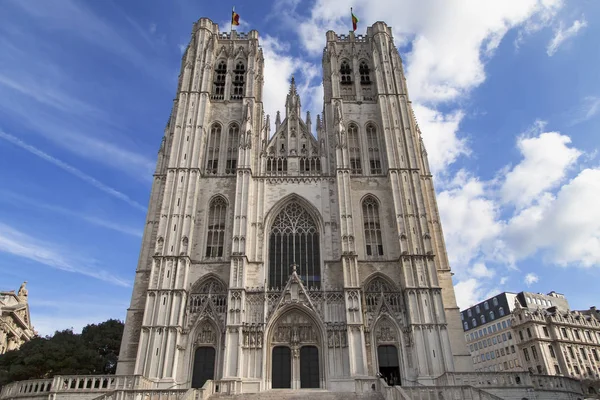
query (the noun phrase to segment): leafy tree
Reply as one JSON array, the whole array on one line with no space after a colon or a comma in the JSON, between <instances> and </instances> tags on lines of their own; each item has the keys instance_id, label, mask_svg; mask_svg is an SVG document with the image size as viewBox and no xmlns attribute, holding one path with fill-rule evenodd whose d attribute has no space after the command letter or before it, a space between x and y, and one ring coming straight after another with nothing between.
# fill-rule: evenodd
<instances>
[{"instance_id":1,"label":"leafy tree","mask_svg":"<svg viewBox=\"0 0 600 400\"><path fill-rule=\"evenodd\" d=\"M86 325L81 334L76 334L71 330L56 331L53 336L37 337L25 343L17 350L10 351L0 356L0 386L17 380L49 378L55 375L84 374L114 374L123 330L123 322L112 319L102 323Z\"/></svg>"}]
</instances>

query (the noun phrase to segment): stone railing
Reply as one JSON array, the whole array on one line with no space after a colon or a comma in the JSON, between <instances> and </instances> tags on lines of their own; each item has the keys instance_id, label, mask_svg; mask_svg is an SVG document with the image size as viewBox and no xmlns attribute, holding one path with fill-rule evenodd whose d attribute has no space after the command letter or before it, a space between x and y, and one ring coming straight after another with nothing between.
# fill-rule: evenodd
<instances>
[{"instance_id":1,"label":"stone railing","mask_svg":"<svg viewBox=\"0 0 600 400\"><path fill-rule=\"evenodd\" d=\"M407 399L414 400L463 400L467 399L474 400L503 400L502 398L474 387L468 386L431 386L421 387L416 386L412 387L392 387L392 388L396 395L393 399L396 400L403 400ZM386 400L391 400L388 396Z\"/></svg>"},{"instance_id":2,"label":"stone railing","mask_svg":"<svg viewBox=\"0 0 600 400\"><path fill-rule=\"evenodd\" d=\"M95 398L92 400L196 400L194 390L182 389L147 389L143 390L119 390L108 393ZM188 392L192 392L190 397L188 397Z\"/></svg>"},{"instance_id":3,"label":"stone railing","mask_svg":"<svg viewBox=\"0 0 600 400\"><path fill-rule=\"evenodd\" d=\"M153 386L151 381L141 376L92 375L64 375L60 376L56 376L50 379L40 379L15 382L4 386L0 393L0 399L7 399L11 398L45 396L55 393L104 393L117 390L134 389L149 389Z\"/></svg>"},{"instance_id":4,"label":"stone railing","mask_svg":"<svg viewBox=\"0 0 600 400\"><path fill-rule=\"evenodd\" d=\"M579 394L583 394L582 386L580 381L576 379L565 377L560 376L542 375L532 375L531 378L533 385L536 390L543 390L558 391L575 393Z\"/></svg>"},{"instance_id":5,"label":"stone railing","mask_svg":"<svg viewBox=\"0 0 600 400\"><path fill-rule=\"evenodd\" d=\"M445 386L470 386L482 388L489 387L529 387L533 386L531 379L531 375L527 372L448 372L435 379L436 385Z\"/></svg>"}]
</instances>

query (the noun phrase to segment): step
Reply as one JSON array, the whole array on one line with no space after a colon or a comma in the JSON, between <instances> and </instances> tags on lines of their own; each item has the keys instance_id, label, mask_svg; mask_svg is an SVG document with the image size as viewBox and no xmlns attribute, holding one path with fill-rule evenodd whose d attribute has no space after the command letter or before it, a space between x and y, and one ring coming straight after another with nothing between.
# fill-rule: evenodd
<instances>
[{"instance_id":1,"label":"step","mask_svg":"<svg viewBox=\"0 0 600 400\"><path fill-rule=\"evenodd\" d=\"M210 397L210 400L216 399L239 400L302 400L306 399L317 400L384 400L383 395L378 392L355 393L353 392L334 392L321 389L302 389L298 390L284 389L274 389L257 393L252 393L229 395L225 395L217 394Z\"/></svg>"}]
</instances>

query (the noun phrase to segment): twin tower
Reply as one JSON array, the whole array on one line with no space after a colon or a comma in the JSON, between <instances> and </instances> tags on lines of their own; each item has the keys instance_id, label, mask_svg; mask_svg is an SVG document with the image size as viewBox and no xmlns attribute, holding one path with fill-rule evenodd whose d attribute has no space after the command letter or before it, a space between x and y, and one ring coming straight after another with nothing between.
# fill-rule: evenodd
<instances>
[{"instance_id":1,"label":"twin tower","mask_svg":"<svg viewBox=\"0 0 600 400\"><path fill-rule=\"evenodd\" d=\"M337 35L329 30L323 56L324 109L313 125L309 114L304 116L294 80L290 84L283 117L277 114L273 128L263 109L264 62L256 30L247 34L219 32L217 25L205 17L194 24L191 40L183 57L176 98L158 155L141 252L117 368L118 375L141 375L164 387L201 387L208 379L230 392L255 392L276 388L317 388L353 392L359 379L380 374L399 384L409 381L426 384L445 372L473 370L456 303L427 156L409 101L401 59L393 41L391 28L381 21L368 28L367 35Z\"/></svg>"}]
</instances>

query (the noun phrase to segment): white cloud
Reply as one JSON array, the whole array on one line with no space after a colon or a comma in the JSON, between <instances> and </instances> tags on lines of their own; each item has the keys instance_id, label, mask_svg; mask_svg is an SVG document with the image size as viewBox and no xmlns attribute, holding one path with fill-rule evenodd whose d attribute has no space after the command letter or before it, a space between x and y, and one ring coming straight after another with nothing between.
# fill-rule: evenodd
<instances>
[{"instance_id":1,"label":"white cloud","mask_svg":"<svg viewBox=\"0 0 600 400\"><path fill-rule=\"evenodd\" d=\"M486 195L485 184L464 171L460 171L448 186L438 194L438 205L442 222L450 263L455 272L461 273L465 271L471 261L482 251L492 244L502 230L502 224L499 219L497 205Z\"/></svg>"},{"instance_id":2,"label":"white cloud","mask_svg":"<svg viewBox=\"0 0 600 400\"><path fill-rule=\"evenodd\" d=\"M524 25L543 16L546 20L553 17L562 4L562 0L508 0L488 1L468 0L457 2L447 2L435 0L345 0L337 1L317 0L312 9L311 18L307 21L300 20L294 23L305 48L316 55L323 49L322 32L332 29L339 33L346 33L350 27L349 14L339 12L352 6L360 20L358 33L364 33L372 21L385 21L394 28L394 34L399 45L411 43L411 50L405 57L409 88L413 100L438 102L455 99L485 81L484 62L496 49L504 36L510 29ZM293 11L287 11L290 16L300 19ZM294 2L286 1L287 7L294 7Z\"/></svg>"},{"instance_id":3,"label":"white cloud","mask_svg":"<svg viewBox=\"0 0 600 400\"><path fill-rule=\"evenodd\" d=\"M60 249L57 245L45 242L0 222L0 251L9 254L31 260L44 265L63 271L80 274L121 286L129 286L129 282L117 277L106 271L93 266L86 267L84 259L73 259L64 255L73 253L71 249Z\"/></svg>"},{"instance_id":4,"label":"white cloud","mask_svg":"<svg viewBox=\"0 0 600 400\"><path fill-rule=\"evenodd\" d=\"M586 96L578 107L574 113L575 115L573 121L571 122L571 126L575 125L582 122L589 120L596 116L600 111L600 97L596 96Z\"/></svg>"},{"instance_id":5,"label":"white cloud","mask_svg":"<svg viewBox=\"0 0 600 400\"><path fill-rule=\"evenodd\" d=\"M262 45L264 60L264 74L265 80L263 92L263 100L266 114L271 115L271 122L274 123L277 110L281 110L282 120L285 116L285 99L289 90L292 75L296 74L297 87L303 106L303 111L312 110L313 119L316 112L320 112L322 108L322 86L320 80L320 71L318 66L295 57L289 54L289 45L279 41L275 38L267 35L262 40ZM300 74L303 79L297 79Z\"/></svg>"},{"instance_id":6,"label":"white cloud","mask_svg":"<svg viewBox=\"0 0 600 400\"><path fill-rule=\"evenodd\" d=\"M536 137L522 137L518 139L517 145L523 157L522 161L506 174L505 180L501 190L502 198L505 203L513 203L520 207L527 206L541 194L555 187L565 179L568 169L573 166L581 154L579 150L569 147L571 140L568 136L553 132L545 132Z\"/></svg>"},{"instance_id":7,"label":"white cloud","mask_svg":"<svg viewBox=\"0 0 600 400\"><path fill-rule=\"evenodd\" d=\"M584 28L587 27L587 22L582 16L582 20L575 20L569 28L565 29L563 23L561 22L558 27L555 31L554 36L548 44L547 48L547 52L548 56L554 55L558 49L565 41L574 37Z\"/></svg>"},{"instance_id":8,"label":"white cloud","mask_svg":"<svg viewBox=\"0 0 600 400\"><path fill-rule=\"evenodd\" d=\"M431 170L433 174L437 174L441 173L459 157L470 153L466 140L458 137L458 131L459 125L465 114L460 110L450 113L444 114L434 109L418 104L414 104L413 107L423 138L426 149Z\"/></svg>"},{"instance_id":9,"label":"white cloud","mask_svg":"<svg viewBox=\"0 0 600 400\"><path fill-rule=\"evenodd\" d=\"M495 271L487 267L484 263L479 262L474 264L471 270L471 273L474 277L479 278L491 278L495 276Z\"/></svg>"},{"instance_id":10,"label":"white cloud","mask_svg":"<svg viewBox=\"0 0 600 400\"><path fill-rule=\"evenodd\" d=\"M480 281L474 278L473 278L458 282L454 287L457 303L459 309L464 309L469 307L475 304L483 299L485 291L482 287L482 285Z\"/></svg>"},{"instance_id":11,"label":"white cloud","mask_svg":"<svg viewBox=\"0 0 600 400\"><path fill-rule=\"evenodd\" d=\"M524 282L527 286L531 286L533 284L538 282L539 281L539 277L535 274L533 273L529 273L525 276L524 281Z\"/></svg>"},{"instance_id":12,"label":"white cloud","mask_svg":"<svg viewBox=\"0 0 600 400\"><path fill-rule=\"evenodd\" d=\"M146 211L146 208L123 193L107 185L88 175L76 168L48 154L37 148L26 143L18 138L0 130L0 138L5 140L53 164L104 192L127 203L135 208L142 211Z\"/></svg>"}]
</instances>

